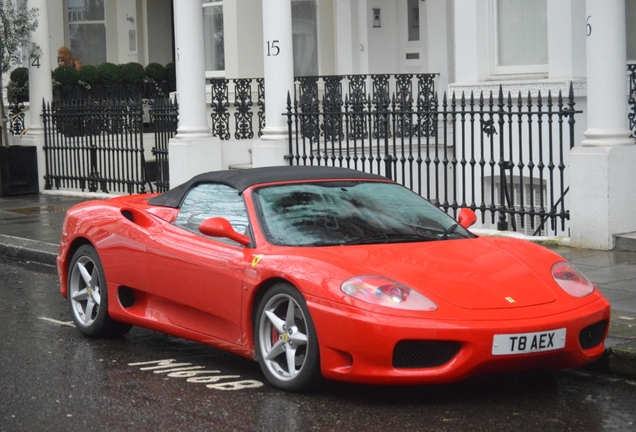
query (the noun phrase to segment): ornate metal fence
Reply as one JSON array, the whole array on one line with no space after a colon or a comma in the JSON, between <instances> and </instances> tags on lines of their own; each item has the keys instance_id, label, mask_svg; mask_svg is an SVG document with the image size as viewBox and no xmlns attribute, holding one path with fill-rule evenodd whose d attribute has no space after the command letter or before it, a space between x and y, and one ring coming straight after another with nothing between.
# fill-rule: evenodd
<instances>
[{"instance_id":1,"label":"ornate metal fence","mask_svg":"<svg viewBox=\"0 0 636 432\"><path fill-rule=\"evenodd\" d=\"M568 96L558 95L504 95L501 87L498 94L444 95L441 103L426 90L411 97L407 94L379 95L356 98L345 97L343 104L329 102L326 97L320 104L313 97L307 102L297 95L294 101L288 98L289 152L288 157L290 165L320 165L341 166L384 175L405 185L446 211L455 214L459 208L468 207L478 212L483 222L501 229L523 230L532 234L567 232L566 222L570 217L564 200L568 191L565 174L569 150L574 144L574 117L576 113L572 85Z\"/></svg>"},{"instance_id":2,"label":"ornate metal fence","mask_svg":"<svg viewBox=\"0 0 636 432\"><path fill-rule=\"evenodd\" d=\"M636 138L636 64L628 64L629 80L629 96L628 100L629 108L628 118L629 122L629 127L632 132L632 137Z\"/></svg>"},{"instance_id":3,"label":"ornate metal fence","mask_svg":"<svg viewBox=\"0 0 636 432\"><path fill-rule=\"evenodd\" d=\"M78 189L82 191L97 192L144 193L149 182L147 177L144 153L142 128L143 114L141 100L119 99L95 99L90 98L82 100L69 100L43 104L43 117L45 133L45 189Z\"/></svg>"},{"instance_id":4,"label":"ornate metal fence","mask_svg":"<svg viewBox=\"0 0 636 432\"><path fill-rule=\"evenodd\" d=\"M210 105L212 109L212 134L223 140L229 140L232 136L230 129L230 117L232 108L234 120L233 128L234 132L233 137L238 140L255 138L254 128L255 124L254 114L256 114L258 121L256 125L257 129L256 135L260 137L265 124L265 109L264 78L256 79L210 79L211 97ZM230 94L234 95L232 103L230 103ZM258 109L254 112L255 103Z\"/></svg>"},{"instance_id":5,"label":"ornate metal fence","mask_svg":"<svg viewBox=\"0 0 636 432\"><path fill-rule=\"evenodd\" d=\"M23 133L26 128L25 123L26 111L28 110L22 101L10 103L8 107L9 115L8 122L9 120L9 127L8 132L14 135L18 135Z\"/></svg>"},{"instance_id":6,"label":"ornate metal fence","mask_svg":"<svg viewBox=\"0 0 636 432\"><path fill-rule=\"evenodd\" d=\"M394 133L398 136L406 136L421 132L427 135L434 133L430 123L430 118L422 118L420 123L416 124L406 118L392 126L383 122L373 122L371 130L363 114L357 115L369 107L373 111L384 111L391 102L391 94L396 109L401 110L417 105L420 110L427 109L433 98L435 92L434 85L435 74L379 74L373 75L322 76L306 77L297 78L295 89L295 109L302 113L311 113L321 109L328 113L338 113L347 108L352 113L345 128L341 115L326 115L322 118L313 116L304 116L299 126L302 136L311 140L323 137L325 141L341 140L346 135L354 139L365 139L370 136L379 137Z\"/></svg>"}]
</instances>

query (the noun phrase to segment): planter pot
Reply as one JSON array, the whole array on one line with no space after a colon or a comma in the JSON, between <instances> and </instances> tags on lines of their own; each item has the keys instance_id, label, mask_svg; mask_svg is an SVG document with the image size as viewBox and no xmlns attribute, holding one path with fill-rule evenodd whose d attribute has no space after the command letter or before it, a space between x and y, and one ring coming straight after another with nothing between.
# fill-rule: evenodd
<instances>
[{"instance_id":1,"label":"planter pot","mask_svg":"<svg viewBox=\"0 0 636 432\"><path fill-rule=\"evenodd\" d=\"M11 146L9 147L0 147L0 197L6 197L24 195L39 194L39 185L37 159L37 148L33 146Z\"/></svg>"}]
</instances>

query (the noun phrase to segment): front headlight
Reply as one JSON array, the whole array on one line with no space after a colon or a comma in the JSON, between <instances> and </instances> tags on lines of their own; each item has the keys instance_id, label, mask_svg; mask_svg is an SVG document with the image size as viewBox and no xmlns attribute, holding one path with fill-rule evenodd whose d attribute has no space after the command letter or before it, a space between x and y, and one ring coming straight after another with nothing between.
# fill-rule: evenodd
<instances>
[{"instance_id":1,"label":"front headlight","mask_svg":"<svg viewBox=\"0 0 636 432\"><path fill-rule=\"evenodd\" d=\"M398 309L426 311L433 311L437 310L437 306L430 300L421 294L405 286L382 277L376 276L359 276L348 279L341 286L341 290L346 294L357 299L376 305Z\"/></svg>"},{"instance_id":2,"label":"front headlight","mask_svg":"<svg viewBox=\"0 0 636 432\"><path fill-rule=\"evenodd\" d=\"M590 294L594 291L594 285L580 272L568 262L558 262L553 265L551 269L552 276L562 289L574 297L584 297Z\"/></svg>"}]
</instances>

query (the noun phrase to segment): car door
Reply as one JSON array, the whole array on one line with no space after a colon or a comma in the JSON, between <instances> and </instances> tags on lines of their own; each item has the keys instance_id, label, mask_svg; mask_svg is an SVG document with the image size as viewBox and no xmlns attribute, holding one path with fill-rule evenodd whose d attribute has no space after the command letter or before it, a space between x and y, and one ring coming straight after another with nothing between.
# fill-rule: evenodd
<instances>
[{"instance_id":1,"label":"car door","mask_svg":"<svg viewBox=\"0 0 636 432\"><path fill-rule=\"evenodd\" d=\"M235 343L240 343L241 332L240 323L243 273L248 264L243 246L228 239L207 237L199 232L198 225L204 220L211 217L223 217L229 220L237 231L244 232L248 226L248 219L243 199L236 190L228 186L216 184L203 184L195 187L188 193L174 223L165 226L163 231L155 236L155 241L149 245L149 271L154 285L152 289L157 295L157 307L153 308L164 319L175 325Z\"/></svg>"}]
</instances>

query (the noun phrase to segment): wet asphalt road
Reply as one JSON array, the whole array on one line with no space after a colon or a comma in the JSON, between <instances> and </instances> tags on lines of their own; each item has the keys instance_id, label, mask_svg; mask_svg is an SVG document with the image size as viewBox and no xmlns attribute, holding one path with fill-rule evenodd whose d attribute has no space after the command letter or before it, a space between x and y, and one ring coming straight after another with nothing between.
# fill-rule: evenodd
<instances>
[{"instance_id":1,"label":"wet asphalt road","mask_svg":"<svg viewBox=\"0 0 636 432\"><path fill-rule=\"evenodd\" d=\"M636 431L636 382L585 370L550 373L536 373L476 378L459 384L444 386L393 387L358 386L335 383L325 384L314 393L305 395L283 393L267 385L256 363L207 347L135 327L124 339L93 340L82 337L72 326L65 301L59 294L57 277L53 268L0 260L0 324L3 334L0 340L0 431L69 431L178 430L201 431L417 431L421 430L548 431ZM173 359L170 367L156 362Z\"/></svg>"}]
</instances>

